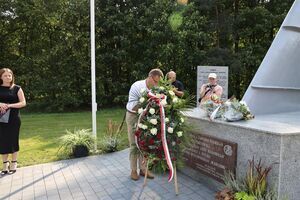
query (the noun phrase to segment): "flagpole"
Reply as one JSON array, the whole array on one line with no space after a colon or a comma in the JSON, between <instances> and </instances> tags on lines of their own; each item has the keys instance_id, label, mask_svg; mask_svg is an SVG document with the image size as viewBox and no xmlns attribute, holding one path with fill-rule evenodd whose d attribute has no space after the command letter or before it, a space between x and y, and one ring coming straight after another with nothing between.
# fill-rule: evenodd
<instances>
[{"instance_id":1,"label":"flagpole","mask_svg":"<svg viewBox=\"0 0 300 200\"><path fill-rule=\"evenodd\" d=\"M91 50L91 80L92 100L92 130L93 134L97 139L96 114L97 110L96 95L96 87L95 68L95 4L94 0L90 0L90 30ZM95 142L94 150L96 151L97 149L97 142Z\"/></svg>"}]
</instances>

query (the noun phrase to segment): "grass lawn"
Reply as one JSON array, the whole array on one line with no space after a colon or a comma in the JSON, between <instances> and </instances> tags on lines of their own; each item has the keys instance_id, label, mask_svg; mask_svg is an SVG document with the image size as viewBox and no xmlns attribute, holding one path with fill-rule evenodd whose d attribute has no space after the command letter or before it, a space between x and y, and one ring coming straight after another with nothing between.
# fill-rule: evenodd
<instances>
[{"instance_id":1,"label":"grass lawn","mask_svg":"<svg viewBox=\"0 0 300 200\"><path fill-rule=\"evenodd\" d=\"M61 155L57 154L59 147L59 137L65 134L66 129L73 131L75 129L91 129L92 125L92 119L91 112L76 112L74 113L66 113L44 114L36 114L22 113L21 118L22 122L20 134L20 149L18 161L20 166L24 166L31 165L59 160L64 158ZM97 112L97 136L98 140L104 137L108 119L116 122L121 123L126 109L104 109ZM123 127L123 132L121 136L122 140L121 149L127 148L128 144L126 125L125 121Z\"/></svg>"}]
</instances>

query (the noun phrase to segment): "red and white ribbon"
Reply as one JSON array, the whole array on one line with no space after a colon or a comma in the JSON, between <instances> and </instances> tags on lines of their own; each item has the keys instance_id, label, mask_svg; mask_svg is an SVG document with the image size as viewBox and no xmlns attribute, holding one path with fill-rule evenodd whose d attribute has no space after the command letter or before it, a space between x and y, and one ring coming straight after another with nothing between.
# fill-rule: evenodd
<instances>
[{"instance_id":1,"label":"red and white ribbon","mask_svg":"<svg viewBox=\"0 0 300 200\"><path fill-rule=\"evenodd\" d=\"M171 182L173 178L174 172L174 170L168 147L166 136L166 132L165 115L164 107L161 103L162 100L166 98L166 96L162 94L160 94L160 97L158 97L152 93L150 92L148 92L148 94L149 100L153 100L159 107L160 112L161 130L161 136L164 153L167 164L169 168L169 173L168 182Z\"/></svg>"}]
</instances>

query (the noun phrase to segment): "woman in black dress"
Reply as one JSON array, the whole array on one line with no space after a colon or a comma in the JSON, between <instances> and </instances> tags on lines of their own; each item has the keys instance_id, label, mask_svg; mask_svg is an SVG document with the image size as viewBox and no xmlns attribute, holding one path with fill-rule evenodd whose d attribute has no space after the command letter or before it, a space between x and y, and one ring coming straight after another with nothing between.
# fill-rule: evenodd
<instances>
[{"instance_id":1,"label":"woman in black dress","mask_svg":"<svg viewBox=\"0 0 300 200\"><path fill-rule=\"evenodd\" d=\"M1 115L9 111L9 118L8 122L0 122L0 153L2 156L3 166L3 170L1 171L1 175L4 175L8 173L15 173L17 166L17 157L19 149L19 132L21 123L19 113L19 109L26 106L26 102L25 97L23 91L20 86L14 84L14 77L13 73L10 69L6 68L2 68L0 71L0 109ZM11 164L8 160L9 154L12 154Z\"/></svg>"}]
</instances>

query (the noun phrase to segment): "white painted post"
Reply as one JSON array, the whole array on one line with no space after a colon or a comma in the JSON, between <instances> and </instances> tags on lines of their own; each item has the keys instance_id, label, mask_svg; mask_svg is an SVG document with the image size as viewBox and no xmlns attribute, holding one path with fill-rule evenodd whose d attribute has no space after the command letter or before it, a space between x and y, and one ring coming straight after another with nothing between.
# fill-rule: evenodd
<instances>
[{"instance_id":1,"label":"white painted post","mask_svg":"<svg viewBox=\"0 0 300 200\"><path fill-rule=\"evenodd\" d=\"M91 80L92 100L92 129L93 135L97 138L96 116L97 109L96 96L96 88L95 69L95 4L94 0L90 0L90 29L91 49ZM94 150L97 151L97 141L95 144Z\"/></svg>"}]
</instances>

